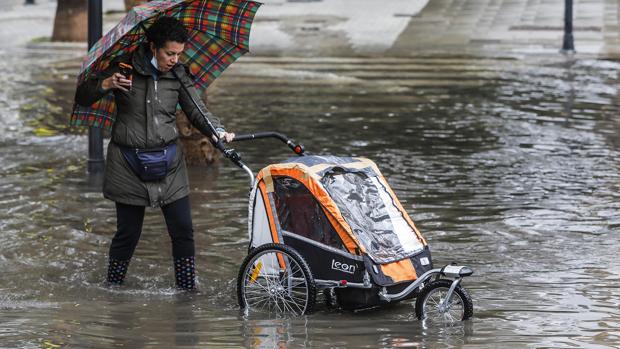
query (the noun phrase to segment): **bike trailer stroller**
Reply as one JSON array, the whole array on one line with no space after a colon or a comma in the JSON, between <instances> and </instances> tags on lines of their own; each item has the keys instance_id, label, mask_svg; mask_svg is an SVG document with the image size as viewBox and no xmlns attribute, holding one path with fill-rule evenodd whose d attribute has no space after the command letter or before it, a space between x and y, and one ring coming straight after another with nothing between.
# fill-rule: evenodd
<instances>
[{"instance_id":1,"label":"bike trailer stroller","mask_svg":"<svg viewBox=\"0 0 620 349\"><path fill-rule=\"evenodd\" d=\"M471 317L473 313L472 301L466 290L460 286L462 278L474 273L469 267L449 265L439 269L432 269L431 254L426 242L373 162L363 158L324 156L304 156L304 148L281 133L267 132L235 136L234 141L245 141L263 138L275 138L281 140L300 156L278 164L273 164L261 170L256 178L235 150L226 148L208 117L203 113L204 119L213 136L209 138L225 157L249 174L252 188L249 203L249 251L240 268L237 283L238 304L245 310L265 310L270 312L300 315L311 312L315 304L317 290L324 290L330 303L347 308L365 308L416 297L416 317L438 320L459 321ZM183 84L197 110L203 111Z\"/></svg>"},{"instance_id":2,"label":"bike trailer stroller","mask_svg":"<svg viewBox=\"0 0 620 349\"><path fill-rule=\"evenodd\" d=\"M462 278L473 273L468 267L450 266L433 270L430 248L373 161L363 158L324 156L301 156L268 166L259 172L251 190L249 209L249 253L243 262L238 275L238 300L242 308L280 313L305 314L314 308L317 290L323 290L329 305L350 309L368 308L391 302L422 296L416 305L416 314L422 319L430 301L442 306L441 317L456 320L468 319L473 313L470 296L459 284ZM455 280L438 280L442 276ZM432 276L438 279L430 284Z\"/></svg>"}]
</instances>

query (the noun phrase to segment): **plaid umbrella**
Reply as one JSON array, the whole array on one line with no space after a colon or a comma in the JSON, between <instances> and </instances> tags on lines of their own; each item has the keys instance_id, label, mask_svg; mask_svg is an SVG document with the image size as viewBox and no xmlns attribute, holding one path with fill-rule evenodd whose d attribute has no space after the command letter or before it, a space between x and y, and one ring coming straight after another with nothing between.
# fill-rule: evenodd
<instances>
[{"instance_id":1,"label":"plaid umbrella","mask_svg":"<svg viewBox=\"0 0 620 349\"><path fill-rule=\"evenodd\" d=\"M196 87L200 90L204 89L234 61L248 51L250 29L255 14L261 3L242 0L155 0L134 8L113 28L94 45L90 49L82 64L78 77L78 84L106 69L112 60L119 56L136 50L145 39L144 29L147 28L161 16L169 16L180 20L188 30L190 37L180 61L188 66ZM112 93L86 108L75 103L69 124L106 128L111 129L115 118L116 108Z\"/></svg>"}]
</instances>

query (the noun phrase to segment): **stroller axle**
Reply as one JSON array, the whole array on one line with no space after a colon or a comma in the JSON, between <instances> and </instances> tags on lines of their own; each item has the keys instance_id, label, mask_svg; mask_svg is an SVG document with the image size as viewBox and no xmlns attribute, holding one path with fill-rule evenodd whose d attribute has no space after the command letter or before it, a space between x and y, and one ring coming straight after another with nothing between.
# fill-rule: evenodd
<instances>
[{"instance_id":1,"label":"stroller axle","mask_svg":"<svg viewBox=\"0 0 620 349\"><path fill-rule=\"evenodd\" d=\"M333 288L347 288L347 287L351 288L368 289L372 288L372 286L368 272L365 271L364 274L363 283L350 282L346 280L338 280L340 281L332 280L327 280L315 279L316 284L318 288L322 289Z\"/></svg>"}]
</instances>

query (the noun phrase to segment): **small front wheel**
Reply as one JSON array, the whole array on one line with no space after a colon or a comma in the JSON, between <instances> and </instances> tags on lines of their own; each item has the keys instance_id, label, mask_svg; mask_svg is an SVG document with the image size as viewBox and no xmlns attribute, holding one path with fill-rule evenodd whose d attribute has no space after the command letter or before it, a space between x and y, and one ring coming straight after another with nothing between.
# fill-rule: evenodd
<instances>
[{"instance_id":1,"label":"small front wheel","mask_svg":"<svg viewBox=\"0 0 620 349\"><path fill-rule=\"evenodd\" d=\"M270 313L294 315L302 315L311 312L315 304L316 296L316 285L309 267L301 255L293 249L285 245L279 244L265 244L252 250L242 263L237 280L237 289L238 301L241 308L256 311L265 311Z\"/></svg>"},{"instance_id":2,"label":"small front wheel","mask_svg":"<svg viewBox=\"0 0 620 349\"><path fill-rule=\"evenodd\" d=\"M473 316L473 303L470 296L466 290L459 285L455 288L449 300L444 304L445 299L452 284L452 280L441 279L432 282L422 289L416 300L415 309L418 319L426 319L432 322L444 323L448 323L460 321L468 319Z\"/></svg>"}]
</instances>

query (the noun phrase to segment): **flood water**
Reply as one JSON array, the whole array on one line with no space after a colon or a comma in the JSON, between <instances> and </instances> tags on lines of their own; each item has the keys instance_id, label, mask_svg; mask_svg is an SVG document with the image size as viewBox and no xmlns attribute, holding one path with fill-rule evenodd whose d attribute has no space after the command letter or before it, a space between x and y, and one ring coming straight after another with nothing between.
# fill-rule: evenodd
<instances>
[{"instance_id":1,"label":"flood water","mask_svg":"<svg viewBox=\"0 0 620 349\"><path fill-rule=\"evenodd\" d=\"M415 319L412 303L403 303L372 311L354 313L318 307L315 313L300 318L274 319L258 314L246 317L239 312L235 296L235 279L247 246L247 179L244 173L226 162L212 168L193 167L190 171L200 293L191 295L175 292L169 241L160 211L148 209L144 231L123 288L104 288L108 245L115 228L115 209L85 177L86 137L65 130L78 66L75 51L25 48L0 54L0 225L0 347L5 348L235 348L296 348L301 347L352 348L538 347L605 348L620 346L620 135L619 61L576 56L572 59L555 54L461 56L441 54L396 58L307 59L243 57L210 89L209 106L236 133L279 130L300 141L313 153L368 157L376 162L431 245L435 265L457 261L473 268L476 274L463 282L474 300L474 318L452 326L429 325ZM267 140L235 145L254 171L291 155L283 145Z\"/></svg>"}]
</instances>

